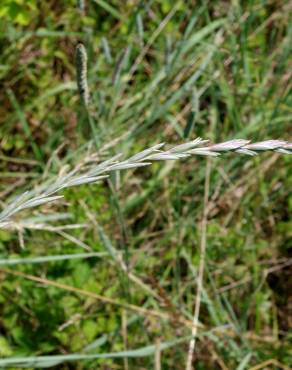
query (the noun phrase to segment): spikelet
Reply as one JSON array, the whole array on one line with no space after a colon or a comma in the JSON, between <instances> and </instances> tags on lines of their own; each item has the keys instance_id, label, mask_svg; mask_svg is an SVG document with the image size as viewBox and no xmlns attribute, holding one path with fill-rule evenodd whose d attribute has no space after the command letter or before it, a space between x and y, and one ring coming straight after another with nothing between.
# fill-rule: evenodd
<instances>
[{"instance_id":1,"label":"spikelet","mask_svg":"<svg viewBox=\"0 0 292 370\"><path fill-rule=\"evenodd\" d=\"M76 60L77 84L78 88L81 99L85 106L88 106L89 98L89 92L87 80L87 53L85 48L83 44L82 43L78 43L76 47L76 56L75 54Z\"/></svg>"}]
</instances>

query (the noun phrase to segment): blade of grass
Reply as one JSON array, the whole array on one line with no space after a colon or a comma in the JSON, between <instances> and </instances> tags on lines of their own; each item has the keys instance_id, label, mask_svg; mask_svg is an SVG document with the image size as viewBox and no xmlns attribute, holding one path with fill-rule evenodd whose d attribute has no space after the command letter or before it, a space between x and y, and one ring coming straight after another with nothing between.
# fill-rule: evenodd
<instances>
[{"instance_id":1,"label":"blade of grass","mask_svg":"<svg viewBox=\"0 0 292 370\"><path fill-rule=\"evenodd\" d=\"M109 13L114 17L123 22L124 18L121 14L121 13L117 11L114 7L107 2L103 0L93 0L94 2Z\"/></svg>"},{"instance_id":2,"label":"blade of grass","mask_svg":"<svg viewBox=\"0 0 292 370\"><path fill-rule=\"evenodd\" d=\"M108 256L108 253L104 252L96 253L92 252L94 253L87 253L69 254L59 255L45 256L26 258L4 259L0 259L0 266L7 266L21 264L31 264L42 263L60 261L74 259L90 258L95 257L101 257Z\"/></svg>"},{"instance_id":3,"label":"blade of grass","mask_svg":"<svg viewBox=\"0 0 292 370\"><path fill-rule=\"evenodd\" d=\"M65 355L46 356L24 357L13 358L3 359L0 360L0 366L27 367L49 367L53 366L61 361L75 361L100 359L123 358L138 358L152 356L156 353L156 345L150 345L137 349L118 352L107 353L93 354L81 354L81 353ZM189 338L189 336L169 341L160 343L160 351L165 350L186 342Z\"/></svg>"}]
</instances>

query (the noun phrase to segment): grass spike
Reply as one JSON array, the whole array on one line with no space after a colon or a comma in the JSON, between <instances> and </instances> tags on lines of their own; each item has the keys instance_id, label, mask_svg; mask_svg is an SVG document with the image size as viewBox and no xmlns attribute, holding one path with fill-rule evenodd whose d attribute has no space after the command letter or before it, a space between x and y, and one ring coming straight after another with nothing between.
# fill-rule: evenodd
<instances>
[{"instance_id":1,"label":"grass spike","mask_svg":"<svg viewBox=\"0 0 292 370\"><path fill-rule=\"evenodd\" d=\"M150 148L144 150L126 160L119 160L120 154L88 169L87 172L78 174L78 170L74 170L60 178L57 179L55 183L44 190L39 194L33 195L33 191L19 197L0 213L0 228L7 228L7 221L11 221L10 217L24 209L30 208L56 200L60 198L59 196L50 196L66 188L83 184L99 182L106 177L110 172L136 168L150 165L154 161L164 161L181 159L189 157L191 155L198 155L210 157L216 157L229 152L251 156L256 155L265 151L273 151L282 154L292 154L292 143L281 140L270 140L254 143L252 143L248 140L237 139L207 146L208 140L198 139L178 145L168 150L162 150L163 144L158 144ZM40 189L45 189L42 185Z\"/></svg>"},{"instance_id":2,"label":"grass spike","mask_svg":"<svg viewBox=\"0 0 292 370\"><path fill-rule=\"evenodd\" d=\"M87 107L89 102L89 91L87 79L87 63L88 59L86 50L85 46L81 43L78 43L76 47L76 54L75 56L76 60L76 64L77 84L78 88L81 99L84 105Z\"/></svg>"}]
</instances>

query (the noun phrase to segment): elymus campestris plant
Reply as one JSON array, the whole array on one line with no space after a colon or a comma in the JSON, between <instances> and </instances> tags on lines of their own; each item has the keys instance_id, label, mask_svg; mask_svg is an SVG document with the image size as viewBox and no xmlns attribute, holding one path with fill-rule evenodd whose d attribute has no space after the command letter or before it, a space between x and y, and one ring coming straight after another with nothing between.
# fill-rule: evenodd
<instances>
[{"instance_id":1,"label":"elymus campestris plant","mask_svg":"<svg viewBox=\"0 0 292 370\"><path fill-rule=\"evenodd\" d=\"M80 96L83 103L87 108L89 101L89 91L87 79L87 65L88 59L86 50L85 46L81 43L78 43L76 47L75 56L76 64L77 84Z\"/></svg>"},{"instance_id":2,"label":"elymus campestris plant","mask_svg":"<svg viewBox=\"0 0 292 370\"><path fill-rule=\"evenodd\" d=\"M92 165L88 168L77 167L67 174L63 174L56 179L53 183L41 185L38 189L27 192L15 198L0 214L0 228L9 227L13 226L12 216L23 210L60 199L62 195L54 195L64 189L88 183L95 183L104 179L112 172L133 168L148 166L154 161L160 161L175 160L189 157L193 155L208 156L217 157L225 153L243 154L253 156L265 151L271 151L283 154L292 154L292 143L281 140L269 140L260 142L252 143L248 140L239 139L231 140L221 143L208 145L208 140L198 139L175 146L167 150L162 150L164 143L157 144L136 154L125 160L120 160L121 154L118 154L107 160L96 165Z\"/></svg>"}]
</instances>

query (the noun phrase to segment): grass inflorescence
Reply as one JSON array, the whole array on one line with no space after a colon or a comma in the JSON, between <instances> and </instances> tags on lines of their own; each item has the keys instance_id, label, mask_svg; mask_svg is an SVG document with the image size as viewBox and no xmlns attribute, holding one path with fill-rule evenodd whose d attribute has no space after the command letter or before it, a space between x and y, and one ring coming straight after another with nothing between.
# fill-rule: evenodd
<instances>
[{"instance_id":1,"label":"grass inflorescence","mask_svg":"<svg viewBox=\"0 0 292 370\"><path fill-rule=\"evenodd\" d=\"M88 106L89 98L89 89L87 79L87 65L88 61L87 52L84 45L82 43L78 43L76 47L76 64L77 84L78 88L82 101L85 106Z\"/></svg>"},{"instance_id":2,"label":"grass inflorescence","mask_svg":"<svg viewBox=\"0 0 292 370\"><path fill-rule=\"evenodd\" d=\"M9 219L15 214L25 209L34 207L60 199L62 196L54 195L64 189L85 184L95 183L108 177L111 172L148 166L154 161L163 161L183 159L193 155L217 157L224 153L231 152L253 156L265 151L274 151L283 154L292 154L292 143L281 140L270 140L254 143L250 143L250 141L240 139L227 141L219 144L205 145L209 141L198 138L193 141L178 145L168 150L162 150L164 143L158 144L144 150L125 160L120 160L121 154L115 156L82 172L80 166L66 174L61 174L53 184L40 186L40 190L25 193L19 196L6 207L0 214L0 227L6 227L10 225ZM39 194L34 196L34 192Z\"/></svg>"}]
</instances>

